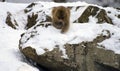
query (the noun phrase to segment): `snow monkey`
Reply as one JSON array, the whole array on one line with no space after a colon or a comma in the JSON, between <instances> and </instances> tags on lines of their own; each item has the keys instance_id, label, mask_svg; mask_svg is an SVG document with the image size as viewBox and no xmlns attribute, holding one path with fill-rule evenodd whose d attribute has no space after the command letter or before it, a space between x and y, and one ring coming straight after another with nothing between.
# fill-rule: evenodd
<instances>
[{"instance_id":1,"label":"snow monkey","mask_svg":"<svg viewBox=\"0 0 120 71\"><path fill-rule=\"evenodd\" d=\"M52 10L52 22L54 27L58 29L61 29L61 33L66 33L68 31L69 27L70 23L69 25L70 17L70 10L67 8L63 6L57 6L59 7L54 7Z\"/></svg>"}]
</instances>

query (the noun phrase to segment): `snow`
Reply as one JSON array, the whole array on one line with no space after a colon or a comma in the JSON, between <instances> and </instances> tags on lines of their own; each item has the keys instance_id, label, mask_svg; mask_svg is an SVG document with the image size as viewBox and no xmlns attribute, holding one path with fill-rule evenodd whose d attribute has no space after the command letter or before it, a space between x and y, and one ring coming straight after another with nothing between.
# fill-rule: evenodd
<instances>
[{"instance_id":1,"label":"snow","mask_svg":"<svg viewBox=\"0 0 120 71\"><path fill-rule=\"evenodd\" d=\"M61 34L60 31L51 26L51 27L46 28L44 27L39 27L33 30L34 29L31 29L23 36L21 42L22 40L23 45L20 45L24 48L30 46L36 49L37 54L40 55L45 53L45 50L43 49L49 49L47 50L51 51L55 48L58 48L54 46L59 45L61 50L61 48L64 49L64 45L64 44L68 43L69 44L76 44L80 43L84 41L93 41L93 39L94 39L98 36L102 34L106 36L108 36L108 33L105 31L109 30L110 32L110 34L112 34L114 33L114 35L111 35L111 38L107 39L100 43L97 44L105 46L105 48L109 50L113 50L116 53L120 54L120 48L119 50L120 44L120 39L119 41L120 37L119 38L120 34L120 28L117 27L109 24L107 23L99 24L92 22L88 22L90 23L79 24L81 23L75 23L70 27L69 31L65 34ZM63 51L62 49L64 58L67 58L67 55L66 55L64 50ZM36 30L37 32L36 34L32 34L31 32L35 32ZM30 37L31 35L35 35L35 36L31 38ZM29 38L31 39L27 40L28 38ZM27 41L26 43L26 39Z\"/></svg>"},{"instance_id":2,"label":"snow","mask_svg":"<svg viewBox=\"0 0 120 71\"><path fill-rule=\"evenodd\" d=\"M7 11L14 13L19 11L25 8L27 5L23 4L6 3L1 3L0 1L0 71L40 71L34 67L30 65L25 62L22 61L23 59L18 47L20 36L24 31L22 30L15 30L9 27L5 24L6 14L7 16Z\"/></svg>"},{"instance_id":3,"label":"snow","mask_svg":"<svg viewBox=\"0 0 120 71\"><path fill-rule=\"evenodd\" d=\"M119 32L120 29L120 28L119 28L116 26L106 24L103 26L105 29L110 30L111 34L111 38L107 39L100 43L97 44L104 46L107 50L111 50L118 54L120 54L120 30ZM108 26L109 26L110 27L108 27ZM106 27L107 27L107 28L106 28Z\"/></svg>"},{"instance_id":4,"label":"snow","mask_svg":"<svg viewBox=\"0 0 120 71\"><path fill-rule=\"evenodd\" d=\"M21 41L22 44L19 46L22 46L24 48L28 46L30 46L36 49L37 54L40 55L45 53L45 49L48 49L48 51L52 51L55 48L60 48L60 52L61 50L63 53L63 58L68 58L66 51L64 47L64 44L68 43L69 44L76 44L80 43L84 41L92 41L98 36L102 34L106 36L110 34L110 38L107 39L99 43L98 44L98 45L106 47L103 49L110 50L111 50L118 54L120 54L120 19L115 16L120 14L120 10L117 10L113 8L109 7L105 8L97 6L100 8L104 9L108 12L111 11L111 13L107 13L108 15L112 20L114 24L115 25L113 25L106 23L101 23L103 24L96 23L97 21L98 20L94 17L90 16L89 19L90 19L88 23L73 23L83 12L90 4L83 2L65 3L67 4L62 3L46 2L37 2L38 5L34 6L31 13L33 12L35 13L41 9L43 9L47 14L51 16L51 7L63 5L64 6L76 6L71 9L70 27L67 33L63 34L59 32L61 31L51 26L47 27L49 28L41 27L40 26L35 29L33 28L39 24L39 22L33 27L27 30L27 31L22 27L25 27L27 14L23 13L24 10L28 4L6 3L8 2L2 3L1 1L0 4L0 40L0 55L0 71L39 71L39 70L23 61L22 62L23 58L22 59L21 54L18 47L19 43L20 36L24 31L25 33L22 38ZM14 19L15 18L17 20L19 27L17 30L15 30L10 27L6 25L5 21L7 14L8 11L12 13ZM43 18L41 18L42 20L44 17L46 15L41 14L40 13L38 18L39 20L41 15ZM76 11L75 12L75 7L78 6L83 6ZM36 35L31 38L30 39L31 35ZM105 32L108 30L110 33ZM29 40L27 39L30 38Z\"/></svg>"},{"instance_id":5,"label":"snow","mask_svg":"<svg viewBox=\"0 0 120 71\"><path fill-rule=\"evenodd\" d=\"M110 18L111 18L113 22L116 26L120 27L120 18L116 17L119 15L120 15L120 10L115 9L111 7L108 7L104 9L108 12L109 12L111 13L107 13Z\"/></svg>"},{"instance_id":6,"label":"snow","mask_svg":"<svg viewBox=\"0 0 120 71\"><path fill-rule=\"evenodd\" d=\"M19 45L20 34L24 32L22 31L13 30L12 28L8 27L3 27L5 28L1 27L0 28L1 32L0 30L0 40L1 38L0 45L0 50L1 48L0 52L1 56L0 54L0 71L39 71L37 69L33 67L22 61L21 53L19 52L18 43Z\"/></svg>"}]
</instances>

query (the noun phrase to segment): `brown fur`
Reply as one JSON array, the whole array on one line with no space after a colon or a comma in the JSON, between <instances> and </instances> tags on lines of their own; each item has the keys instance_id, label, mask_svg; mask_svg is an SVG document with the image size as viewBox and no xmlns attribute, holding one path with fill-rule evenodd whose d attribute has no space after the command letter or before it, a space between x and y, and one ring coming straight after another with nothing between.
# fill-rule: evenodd
<instances>
[{"instance_id":1,"label":"brown fur","mask_svg":"<svg viewBox=\"0 0 120 71\"><path fill-rule=\"evenodd\" d=\"M70 15L70 10L69 9L62 6L57 6L59 7L54 7L52 11L52 18L53 26L58 29L61 29L61 33L64 33L68 31L69 27L70 23L69 25Z\"/></svg>"}]
</instances>

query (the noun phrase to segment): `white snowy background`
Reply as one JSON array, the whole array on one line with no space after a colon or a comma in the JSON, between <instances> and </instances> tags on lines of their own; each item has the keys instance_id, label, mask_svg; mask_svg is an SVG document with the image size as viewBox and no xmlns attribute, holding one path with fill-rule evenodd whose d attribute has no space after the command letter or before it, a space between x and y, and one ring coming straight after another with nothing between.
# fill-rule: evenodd
<instances>
[{"instance_id":1,"label":"white snowy background","mask_svg":"<svg viewBox=\"0 0 120 71\"><path fill-rule=\"evenodd\" d=\"M23 61L22 56L21 58L21 54L19 50L18 45L20 37L20 34L24 33L23 32L23 30L15 30L10 27L6 25L5 20L7 15L7 11L12 12L12 13L17 12L23 9L28 5L26 4L27 5L23 4L19 4L7 3L1 3L0 1L0 9L1 7L0 12L0 71L39 71L39 70L28 64L24 62Z\"/></svg>"}]
</instances>

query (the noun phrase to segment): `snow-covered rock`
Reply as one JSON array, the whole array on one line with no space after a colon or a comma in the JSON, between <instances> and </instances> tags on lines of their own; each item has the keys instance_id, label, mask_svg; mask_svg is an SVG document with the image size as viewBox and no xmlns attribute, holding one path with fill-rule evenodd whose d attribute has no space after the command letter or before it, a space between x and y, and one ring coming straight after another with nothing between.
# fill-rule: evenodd
<instances>
[{"instance_id":1,"label":"snow-covered rock","mask_svg":"<svg viewBox=\"0 0 120 71\"><path fill-rule=\"evenodd\" d=\"M120 49L120 20L119 15L120 17L120 12L119 8L115 9L110 7L105 8L95 5L88 4L83 2L65 3L43 2L37 2L29 4L5 3L7 2L1 3L0 1L0 40L1 38L0 45L0 71L40 71L33 66L27 63L19 51L20 47L21 52L31 61L31 58L35 63L36 61L38 65L45 67L54 71L58 71L58 69L61 71L68 71L72 70L76 71L78 70L85 71L89 70L92 71L96 70L97 71L101 70L102 71L109 70L107 71L113 70L117 71L118 70L120 65L119 61ZM69 31L65 34L61 34L59 29L54 28L51 24L51 11L54 6L62 6L60 5L70 8L71 12L70 23L70 27ZM85 23L81 23L77 21L84 13L90 6L99 8L95 16L89 16L86 18L90 20ZM101 24L98 22L98 18L95 17L99 14L99 13L101 9L105 11L103 14L98 16L106 17L108 21L104 20L103 20ZM112 24L109 24L108 20L112 21ZM93 9L91 9L92 13ZM89 10L88 13L90 12ZM18 47L19 44L19 48Z\"/></svg>"},{"instance_id":2,"label":"snow-covered rock","mask_svg":"<svg viewBox=\"0 0 120 71\"><path fill-rule=\"evenodd\" d=\"M52 18L51 20L52 15L51 17L51 11L54 6L60 6L62 5L69 8L71 12L71 14L70 21L76 23L85 23L90 21L92 20L89 20L94 18L95 22L101 23L105 23L106 22L112 24L113 24L112 17L109 17L109 13L112 11L108 11L103 8L95 5L89 4L87 4L83 2L67 3L66 4L65 6L64 3L59 3L61 4L52 2L51 3L47 2L36 2L38 3L33 3L29 4L26 8L20 11L21 12L13 13L7 12L7 14L6 23L10 26L15 29L17 28L18 29L28 29L35 25L36 24L38 24L44 22L51 22ZM119 12L115 14L118 16L119 18ZM74 4L76 3L76 5ZM118 9L114 9L116 10ZM115 12L117 11L113 11Z\"/></svg>"},{"instance_id":3,"label":"snow-covered rock","mask_svg":"<svg viewBox=\"0 0 120 71\"><path fill-rule=\"evenodd\" d=\"M96 22L101 23L107 22L108 23L112 24L112 23L111 19L107 16L107 14L105 10L95 6L88 6L79 18L73 22L84 23L85 23L91 20L88 19L92 18L96 18ZM79 9L79 8L78 7L78 9ZM77 9L76 8L76 10L77 10Z\"/></svg>"},{"instance_id":4,"label":"snow-covered rock","mask_svg":"<svg viewBox=\"0 0 120 71\"><path fill-rule=\"evenodd\" d=\"M21 38L19 42L19 48L20 50L27 58L31 63L31 60L37 64L46 68L49 70L54 71L103 71L108 70L108 71L112 70L118 71L120 70L119 66L120 66L119 60L120 54L120 27L120 20L118 17L119 13L120 15L120 10L119 10L112 8L104 8L96 5L92 5L80 2L70 3L65 3L41 2L37 3L33 3L30 5L25 9L24 10L27 15L31 14L33 15L38 14L37 22L24 33L21 36ZM52 26L52 22L50 20L46 21L46 16L52 17L51 16L51 11L54 6L62 6L60 5L70 8L71 13L70 22L70 28L68 32L64 34L60 33L60 30L57 29ZM81 19L85 18L85 22L84 20Z\"/></svg>"}]
</instances>

